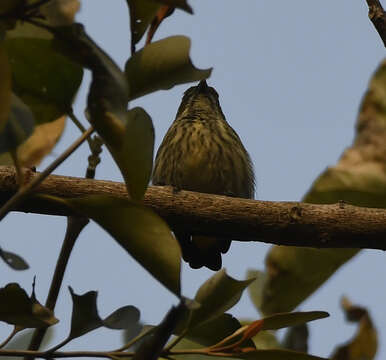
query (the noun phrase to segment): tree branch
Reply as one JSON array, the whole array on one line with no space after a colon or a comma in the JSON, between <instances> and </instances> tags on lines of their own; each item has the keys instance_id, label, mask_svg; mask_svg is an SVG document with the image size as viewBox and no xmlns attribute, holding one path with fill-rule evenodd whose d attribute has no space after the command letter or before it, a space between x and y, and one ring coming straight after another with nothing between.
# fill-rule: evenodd
<instances>
[{"instance_id":1,"label":"tree branch","mask_svg":"<svg viewBox=\"0 0 386 360\"><path fill-rule=\"evenodd\" d=\"M171 187L149 186L144 199L145 205L150 207L168 222L171 227L188 229L192 233L214 235L241 241L257 241L290 246L302 246L322 248L369 248L386 250L386 210L356 207L343 203L328 205L320 205L292 202L280 202L258 201L184 191L174 193ZM94 180L71 177L51 175L37 188L36 192L67 198L97 194L127 198L127 192L124 184L110 181ZM41 199L35 197L26 200L13 210L18 211L67 216L76 214L70 213L69 209L51 205ZM2 166L0 170L0 205L9 199L17 190L17 177L14 167ZM31 181L39 174L30 170L25 170L26 183Z\"/></svg>"},{"instance_id":2,"label":"tree branch","mask_svg":"<svg viewBox=\"0 0 386 360\"><path fill-rule=\"evenodd\" d=\"M373 24L380 36L383 42L385 47L386 47L386 14L379 0L366 0L369 8L369 12L368 15Z\"/></svg>"}]
</instances>

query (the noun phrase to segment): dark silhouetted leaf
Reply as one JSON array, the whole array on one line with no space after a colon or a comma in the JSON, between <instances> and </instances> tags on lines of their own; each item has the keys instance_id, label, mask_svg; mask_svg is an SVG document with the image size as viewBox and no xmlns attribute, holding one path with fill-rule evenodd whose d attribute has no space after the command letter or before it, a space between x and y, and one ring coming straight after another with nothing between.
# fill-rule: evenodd
<instances>
[{"instance_id":1,"label":"dark silhouetted leaf","mask_svg":"<svg viewBox=\"0 0 386 360\"><path fill-rule=\"evenodd\" d=\"M19 7L23 2L23 0L2 0L0 3L0 15L4 15L9 13L13 11Z\"/></svg>"},{"instance_id":2,"label":"dark silhouetted leaf","mask_svg":"<svg viewBox=\"0 0 386 360\"><path fill-rule=\"evenodd\" d=\"M53 49L52 44L52 40L37 38L12 36L6 39L5 44L12 65L13 83L13 91L29 106L33 113L38 124L54 120L65 114L71 106L75 95L82 81L83 71L81 67L73 63Z\"/></svg>"},{"instance_id":3,"label":"dark silhouetted leaf","mask_svg":"<svg viewBox=\"0 0 386 360\"><path fill-rule=\"evenodd\" d=\"M125 329L132 328L134 324L138 324L140 317L140 311L135 307L130 305L126 306L120 308L115 311L104 320L103 319L104 326L113 329Z\"/></svg>"},{"instance_id":4,"label":"dark silhouetted leaf","mask_svg":"<svg viewBox=\"0 0 386 360\"><path fill-rule=\"evenodd\" d=\"M12 95L11 86L11 68L9 64L8 57L7 53L4 47L3 41L0 38L0 80L1 78L0 85L0 132L3 128L8 120L11 107L11 93Z\"/></svg>"},{"instance_id":5,"label":"dark silhouetted leaf","mask_svg":"<svg viewBox=\"0 0 386 360\"><path fill-rule=\"evenodd\" d=\"M43 196L44 200L54 202L59 202L68 206L79 213L94 220L108 232L116 241L157 279L171 291L179 296L180 294L180 279L181 251L178 242L173 236L167 224L157 215L147 207L129 201L108 196L91 196L82 198L66 199L62 199L49 196Z\"/></svg>"},{"instance_id":6,"label":"dark silhouetted leaf","mask_svg":"<svg viewBox=\"0 0 386 360\"><path fill-rule=\"evenodd\" d=\"M99 317L96 304L97 292L93 291L90 291L82 295L76 295L73 290L70 286L69 289L72 297L73 305L71 327L69 338L74 338L79 337L93 330L103 326L103 320Z\"/></svg>"},{"instance_id":7,"label":"dark silhouetted leaf","mask_svg":"<svg viewBox=\"0 0 386 360\"><path fill-rule=\"evenodd\" d=\"M12 269L17 270L25 270L29 268L29 266L23 258L16 254L9 252L0 249L0 256Z\"/></svg>"},{"instance_id":8,"label":"dark silhouetted leaf","mask_svg":"<svg viewBox=\"0 0 386 360\"><path fill-rule=\"evenodd\" d=\"M55 324L59 321L54 316L52 311L42 306L36 299L34 294L34 292L30 298L25 291L16 283L11 283L0 289L0 321L4 321L13 325L25 328L38 328L50 326Z\"/></svg>"},{"instance_id":9,"label":"dark silhouetted leaf","mask_svg":"<svg viewBox=\"0 0 386 360\"><path fill-rule=\"evenodd\" d=\"M116 310L105 319L101 319L98 313L96 301L97 301L97 291L90 291L82 295L78 295L74 293L73 289L69 287L73 302L73 307L70 333L68 337L70 339L79 337L102 326L112 329L117 329L122 330L130 327L134 324L137 324L139 320L140 314L139 310L133 306L125 306Z\"/></svg>"},{"instance_id":10,"label":"dark silhouetted leaf","mask_svg":"<svg viewBox=\"0 0 386 360\"><path fill-rule=\"evenodd\" d=\"M113 144L113 140L109 137L114 135L116 130L111 121L110 117L105 115L108 113L114 114L115 118L119 119L121 123L115 126L123 127L125 122L128 99L128 93L127 84L124 76L122 72L112 59L88 36L84 29L83 25L75 23L71 26L55 28L55 48L75 62L92 71L92 79L88 99L88 109L90 116L90 120L105 141Z\"/></svg>"},{"instance_id":11,"label":"dark silhouetted leaf","mask_svg":"<svg viewBox=\"0 0 386 360\"><path fill-rule=\"evenodd\" d=\"M32 134L34 127L34 118L32 113L30 109L16 96L12 95L11 109L8 120L4 128L0 133L0 153L8 152L15 149L21 144Z\"/></svg>"},{"instance_id":12,"label":"dark silhouetted leaf","mask_svg":"<svg viewBox=\"0 0 386 360\"><path fill-rule=\"evenodd\" d=\"M177 307L173 307L168 313L160 324L156 328L150 337L147 337L143 342L138 348L132 360L157 360L160 354L169 338L172 334L179 321L183 318L187 310L188 310L183 300Z\"/></svg>"},{"instance_id":13,"label":"dark silhouetted leaf","mask_svg":"<svg viewBox=\"0 0 386 360\"><path fill-rule=\"evenodd\" d=\"M358 328L357 332L351 340L347 344L337 347L337 348L331 358L333 360L373 360L376 355L378 347L378 336L375 328L367 310L363 307L352 305L350 301L346 298L342 298L342 306L345 312L347 320L349 321L358 323Z\"/></svg>"},{"instance_id":14,"label":"dark silhouetted leaf","mask_svg":"<svg viewBox=\"0 0 386 360\"><path fill-rule=\"evenodd\" d=\"M193 65L189 57L190 43L190 39L183 36L174 36L150 44L133 55L127 62L125 68L125 74L130 87L130 99L134 99L158 90L165 89L169 89L176 85L200 80L208 78L211 73L211 69L205 70L196 69Z\"/></svg>"}]
</instances>

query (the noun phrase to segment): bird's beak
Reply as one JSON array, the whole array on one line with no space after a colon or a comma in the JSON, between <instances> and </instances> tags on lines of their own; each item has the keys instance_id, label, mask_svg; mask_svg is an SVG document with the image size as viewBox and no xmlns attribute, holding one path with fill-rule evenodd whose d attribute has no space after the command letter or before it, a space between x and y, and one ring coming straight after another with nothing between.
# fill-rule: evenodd
<instances>
[{"instance_id":1,"label":"bird's beak","mask_svg":"<svg viewBox=\"0 0 386 360\"><path fill-rule=\"evenodd\" d=\"M205 92L208 88L208 86L206 80L201 80L197 87L199 92L202 93L200 92Z\"/></svg>"}]
</instances>

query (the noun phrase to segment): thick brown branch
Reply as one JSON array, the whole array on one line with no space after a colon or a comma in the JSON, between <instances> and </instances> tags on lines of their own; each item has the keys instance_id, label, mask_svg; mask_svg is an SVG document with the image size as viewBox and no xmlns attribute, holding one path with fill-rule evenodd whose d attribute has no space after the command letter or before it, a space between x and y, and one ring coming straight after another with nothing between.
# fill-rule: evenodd
<instances>
[{"instance_id":1,"label":"thick brown branch","mask_svg":"<svg viewBox=\"0 0 386 360\"><path fill-rule=\"evenodd\" d=\"M368 15L373 24L380 36L383 42L385 47L386 47L386 14L379 0L366 0L369 8L369 12Z\"/></svg>"},{"instance_id":2,"label":"thick brown branch","mask_svg":"<svg viewBox=\"0 0 386 360\"><path fill-rule=\"evenodd\" d=\"M282 245L330 248L369 248L386 250L386 210L356 207L347 204L319 205L291 202L279 202L257 201L183 191L176 193L169 187L150 186L146 192L144 203L158 213L173 227L181 227L194 233L216 235L242 241L258 241ZM126 199L127 195L124 184L115 182L51 175L37 188L40 193L67 198L98 194L109 195ZM13 167L0 167L0 206L17 190L16 172ZM67 208L51 207L35 198L26 201L14 210L18 211L57 215L73 215ZM26 170L25 181L31 181L37 174L30 170Z\"/></svg>"}]
</instances>

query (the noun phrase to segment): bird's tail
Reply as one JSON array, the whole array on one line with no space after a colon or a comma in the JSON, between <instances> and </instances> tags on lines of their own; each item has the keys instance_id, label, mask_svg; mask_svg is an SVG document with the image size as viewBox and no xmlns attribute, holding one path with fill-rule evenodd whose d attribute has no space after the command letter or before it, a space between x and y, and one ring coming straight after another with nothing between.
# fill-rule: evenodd
<instances>
[{"instance_id":1,"label":"bird's tail","mask_svg":"<svg viewBox=\"0 0 386 360\"><path fill-rule=\"evenodd\" d=\"M196 269L204 266L214 271L220 270L222 266L222 261L221 254L228 252L232 240L216 238L205 236L192 236L188 234L175 232L175 234L181 246L184 260L189 263L191 267Z\"/></svg>"}]
</instances>

